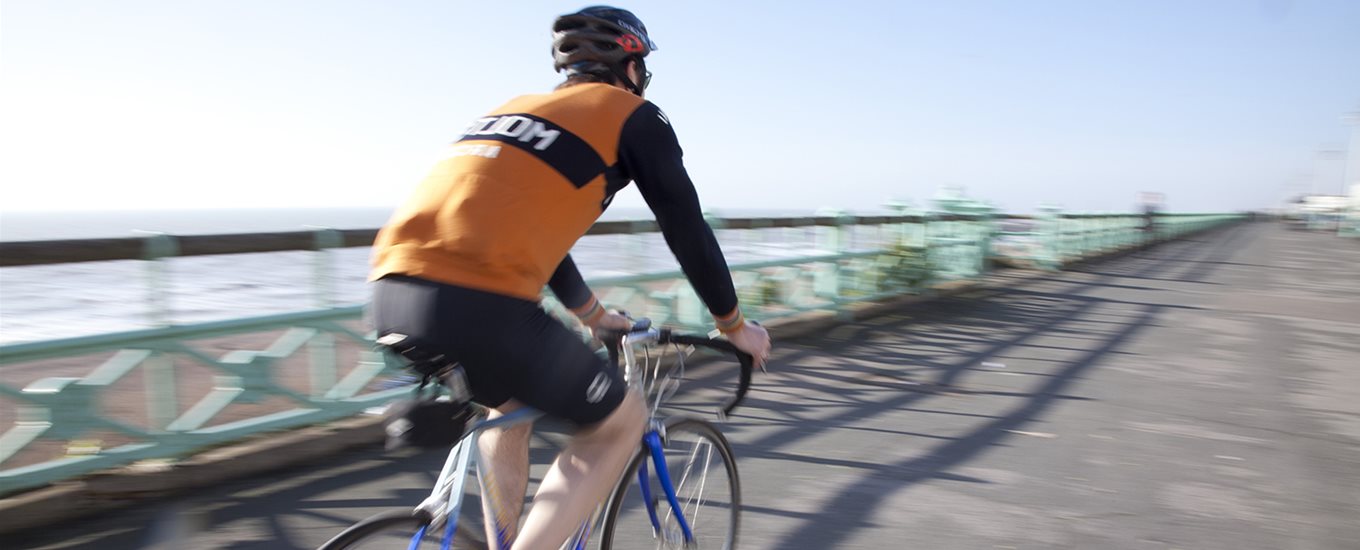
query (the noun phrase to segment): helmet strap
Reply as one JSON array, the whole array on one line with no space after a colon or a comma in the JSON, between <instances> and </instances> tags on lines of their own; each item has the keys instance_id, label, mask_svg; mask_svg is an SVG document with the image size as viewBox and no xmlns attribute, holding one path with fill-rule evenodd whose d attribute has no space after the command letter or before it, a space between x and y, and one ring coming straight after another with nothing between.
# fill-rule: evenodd
<instances>
[{"instance_id":1,"label":"helmet strap","mask_svg":"<svg viewBox=\"0 0 1360 550\"><path fill-rule=\"evenodd\" d=\"M637 58L629 58L620 64L609 67L617 78L624 83L625 87L637 96L642 97L644 88L635 83L628 75L626 69L628 61L632 60L636 61L640 76L646 72L641 59Z\"/></svg>"}]
</instances>

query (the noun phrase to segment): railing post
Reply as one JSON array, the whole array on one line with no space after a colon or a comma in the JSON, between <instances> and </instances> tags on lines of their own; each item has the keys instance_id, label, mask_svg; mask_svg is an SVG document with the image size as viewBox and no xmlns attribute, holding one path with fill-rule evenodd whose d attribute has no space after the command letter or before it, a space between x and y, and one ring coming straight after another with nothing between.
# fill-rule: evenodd
<instances>
[{"instance_id":1,"label":"railing post","mask_svg":"<svg viewBox=\"0 0 1360 550\"><path fill-rule=\"evenodd\" d=\"M746 238L744 240L747 246L746 251L752 261L763 260L763 251L759 256L756 252L758 247L756 245L764 246L768 244L771 238L772 231L769 230L771 223L768 218L758 218L754 220L750 229L744 232Z\"/></svg>"},{"instance_id":2,"label":"railing post","mask_svg":"<svg viewBox=\"0 0 1360 550\"><path fill-rule=\"evenodd\" d=\"M896 246L906 246L906 223L894 223L892 224L885 224L880 228L886 230L886 238L883 237L884 232L880 232L880 247L886 249ZM883 206L892 214L890 215L900 217L906 215L908 204L898 201L890 201Z\"/></svg>"},{"instance_id":3,"label":"railing post","mask_svg":"<svg viewBox=\"0 0 1360 550\"><path fill-rule=\"evenodd\" d=\"M822 241L818 247L834 254L843 254L847 252L849 241L847 232L854 218L846 212L838 209L822 209L817 212L818 216L835 217L835 225L822 228ZM831 264L831 276L836 282L833 302L837 319L848 320L847 311L843 308L845 283L843 279L848 271L842 267L842 260L837 260ZM856 289L860 286L863 280L854 281Z\"/></svg>"},{"instance_id":4,"label":"railing post","mask_svg":"<svg viewBox=\"0 0 1360 550\"><path fill-rule=\"evenodd\" d=\"M1063 251L1062 216L1060 208L1050 205L1039 206L1039 212L1035 219L1040 252L1035 262L1042 268L1051 271L1056 271L1060 269L1063 261Z\"/></svg>"},{"instance_id":5,"label":"railing post","mask_svg":"<svg viewBox=\"0 0 1360 550\"><path fill-rule=\"evenodd\" d=\"M145 238L143 258L148 262L147 271L149 318L151 324L159 329L173 324L170 301L170 289L165 258L179 255L178 244L174 237L163 233L153 233ZM146 390L146 403L149 428L153 431L163 430L175 420L179 413L175 373L172 358L163 353L157 352L143 362L144 383Z\"/></svg>"},{"instance_id":6,"label":"railing post","mask_svg":"<svg viewBox=\"0 0 1360 550\"><path fill-rule=\"evenodd\" d=\"M922 291L925 291L941 279L941 273L945 272L941 247L937 245L937 235L943 231L941 224L946 223L936 219L938 214L933 210L926 209L920 213L921 219L921 234L922 252L929 270L921 283Z\"/></svg>"},{"instance_id":7,"label":"railing post","mask_svg":"<svg viewBox=\"0 0 1360 550\"><path fill-rule=\"evenodd\" d=\"M974 276L985 274L988 270L991 254L991 243L995 232L993 218L994 208L984 203L972 200L956 205L958 213L971 217L966 223L969 228L969 238L973 240L977 254L974 264Z\"/></svg>"},{"instance_id":8,"label":"railing post","mask_svg":"<svg viewBox=\"0 0 1360 550\"><path fill-rule=\"evenodd\" d=\"M819 247L827 252L838 253L844 252L844 231L842 224L846 217L846 212L836 209L821 209L816 212L817 217L831 217L835 218L835 225L827 227L823 226L820 232L821 236Z\"/></svg>"},{"instance_id":9,"label":"railing post","mask_svg":"<svg viewBox=\"0 0 1360 550\"><path fill-rule=\"evenodd\" d=\"M927 213L923 211L912 208L908 208L901 213L905 216L914 217L914 220L902 223L900 231L901 245L920 249L924 259L924 254L927 247L926 234L926 224L928 220Z\"/></svg>"},{"instance_id":10,"label":"railing post","mask_svg":"<svg viewBox=\"0 0 1360 550\"><path fill-rule=\"evenodd\" d=\"M313 227L313 303L318 308L328 308L334 306L334 281L332 259L329 249L342 247L343 242L341 233L333 228Z\"/></svg>"},{"instance_id":11,"label":"railing post","mask_svg":"<svg viewBox=\"0 0 1360 550\"><path fill-rule=\"evenodd\" d=\"M146 299L148 306L147 312L149 324L154 327L164 327L172 325L169 278L164 259L178 255L178 242L173 236L157 232L142 232L147 234L143 242L143 258L147 263L146 275L147 289Z\"/></svg>"},{"instance_id":12,"label":"railing post","mask_svg":"<svg viewBox=\"0 0 1360 550\"><path fill-rule=\"evenodd\" d=\"M341 247L343 243L342 234L336 229L317 227L314 234L313 264L314 270L313 283L313 293L315 305L319 308L330 308L335 306L334 291L333 256L329 250ZM338 382L338 360L334 336L327 332L319 331L308 340L310 367L309 377L311 397L316 398L325 397Z\"/></svg>"},{"instance_id":13,"label":"railing post","mask_svg":"<svg viewBox=\"0 0 1360 550\"><path fill-rule=\"evenodd\" d=\"M767 218L759 218L754 220L749 230L743 232L744 236L745 252L751 261L762 261L766 259L766 253L776 231L770 229L772 222ZM752 298L751 302L742 307L748 314L763 313L768 307L761 292L761 286L764 278L758 270L739 277L734 273L734 285L738 285L737 291L739 296L744 294Z\"/></svg>"},{"instance_id":14,"label":"railing post","mask_svg":"<svg viewBox=\"0 0 1360 550\"><path fill-rule=\"evenodd\" d=\"M1115 215L1109 212L1102 212L1102 216L1100 219L1100 251L1102 254L1107 253L1116 248L1116 239L1115 239L1118 220Z\"/></svg>"},{"instance_id":15,"label":"railing post","mask_svg":"<svg viewBox=\"0 0 1360 550\"><path fill-rule=\"evenodd\" d=\"M1089 256L1094 247L1093 229L1094 223L1097 220L1089 212L1079 220L1080 235L1079 240L1080 251L1077 255L1081 258L1085 258Z\"/></svg>"},{"instance_id":16,"label":"railing post","mask_svg":"<svg viewBox=\"0 0 1360 550\"><path fill-rule=\"evenodd\" d=\"M904 214L912 216L913 220L903 225L903 246L914 250L915 257L919 259L921 271L910 291L922 293L933 283L934 273L938 268L931 256L929 250L928 233L929 213L912 207L906 210Z\"/></svg>"},{"instance_id":17,"label":"railing post","mask_svg":"<svg viewBox=\"0 0 1360 550\"><path fill-rule=\"evenodd\" d=\"M1118 233L1120 221L1116 214L1107 212L1105 217L1102 220L1102 253L1108 252L1118 248Z\"/></svg>"}]
</instances>

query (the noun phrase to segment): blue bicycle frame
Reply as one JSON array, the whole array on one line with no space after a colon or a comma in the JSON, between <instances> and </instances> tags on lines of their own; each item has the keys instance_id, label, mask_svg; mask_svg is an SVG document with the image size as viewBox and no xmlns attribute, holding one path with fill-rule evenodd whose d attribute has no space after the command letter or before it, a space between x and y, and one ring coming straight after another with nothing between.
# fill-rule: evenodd
<instances>
[{"instance_id":1,"label":"blue bicycle frame","mask_svg":"<svg viewBox=\"0 0 1360 550\"><path fill-rule=\"evenodd\" d=\"M527 408L523 408L492 420L481 421L472 428L447 459L433 498L448 494L447 518L440 546L441 550L451 549L462 507L464 495L462 489L464 477L469 468L482 459L475 443L477 435L484 430L510 426L537 419L543 413ZM693 542L693 534L678 499L665 459L660 431L654 427L643 434L642 442L651 457L657 481L663 491L687 542ZM645 460L638 469L637 478L654 532L661 533L661 525L652 496L649 469ZM592 517L585 522L573 538L571 549L584 550L591 533L591 527L596 518ZM412 537L408 550L418 550L427 533L428 525L419 529ZM509 533L497 532L496 549L509 550ZM492 498L484 492L482 498Z\"/></svg>"},{"instance_id":2,"label":"blue bicycle frame","mask_svg":"<svg viewBox=\"0 0 1360 550\"><path fill-rule=\"evenodd\" d=\"M442 517L446 524L440 550L450 550L456 529L463 498L463 485L468 467L475 462L480 463L481 454L475 443L482 430L533 421L543 413L527 408L523 408L492 420L485 420L476 424L450 454L433 492L417 509L429 512L436 525ZM721 409L720 415L730 414L742 400L750 386L754 362L752 357L739 351L729 342L700 336L676 334L667 329L652 329L648 320L640 320L630 332L616 334L615 347L611 347L611 360L616 360L618 351L623 354L626 379L631 387L641 387L641 380L632 346L632 342L705 346L718 351L735 353L741 364L740 383L734 398ZM643 435L642 444L651 458L657 482L664 493L687 544L694 542L694 535L680 503L664 455L662 429L654 415L662 397L658 395L656 405L652 407L651 426ZM646 461L641 461L637 476L647 513L655 533L664 536L654 500ZM592 526L597 518L593 515L579 528L570 547L579 550L584 550ZM502 530L497 535L496 546L497 550L508 550L510 534ZM426 530L423 526L412 539L409 550L417 550ZM485 489L483 477L479 468L478 475L484 498L492 498Z\"/></svg>"}]
</instances>

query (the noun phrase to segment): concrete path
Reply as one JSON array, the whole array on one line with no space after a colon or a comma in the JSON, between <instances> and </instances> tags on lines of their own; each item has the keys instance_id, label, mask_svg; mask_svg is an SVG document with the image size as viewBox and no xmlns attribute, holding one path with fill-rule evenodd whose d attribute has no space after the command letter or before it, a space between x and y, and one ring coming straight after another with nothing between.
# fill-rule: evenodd
<instances>
[{"instance_id":1,"label":"concrete path","mask_svg":"<svg viewBox=\"0 0 1360 550\"><path fill-rule=\"evenodd\" d=\"M1360 242L1260 223L1243 225L1035 281L1013 274L996 275L993 286L779 346L772 374L760 378L747 407L723 427L737 448L744 488L742 548L1115 549L1360 549ZM338 456L328 463L237 483L171 502L145 505L35 533L6 537L5 549L101 548L312 549L351 522L378 511L412 505L422 499L443 457L436 453L394 456L367 450ZM675 407L692 412L711 411L733 379L723 365L701 368ZM545 462L563 435L549 425L535 449L535 463Z\"/></svg>"}]
</instances>

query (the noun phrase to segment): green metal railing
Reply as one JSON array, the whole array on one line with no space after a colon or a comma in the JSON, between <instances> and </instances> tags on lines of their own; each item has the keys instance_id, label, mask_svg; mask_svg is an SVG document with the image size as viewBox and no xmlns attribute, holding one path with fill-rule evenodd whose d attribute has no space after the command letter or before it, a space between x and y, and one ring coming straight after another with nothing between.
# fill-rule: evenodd
<instances>
[{"instance_id":1,"label":"green metal railing","mask_svg":"<svg viewBox=\"0 0 1360 550\"><path fill-rule=\"evenodd\" d=\"M370 351L361 351L355 365L339 377L333 338L337 336L365 349L371 339L348 325L361 315L362 305L331 309L6 346L0 349L0 365L8 367L66 357L92 357L98 366L83 377L44 377L19 390L0 383L0 395L20 403L14 425L0 439L0 464L14 457L40 438L66 443L65 448L49 450L63 455L0 471L0 494L99 469L145 459L172 457L265 431L294 427L345 417L389 400L407 390L366 391L374 377L386 367L383 357ZM234 350L215 357L192 343L196 340L281 331L260 350ZM309 353L313 384L307 393L276 380L288 358ZM191 364L207 368L211 375L203 377L202 397L185 410L177 397L186 386L183 373ZM271 398L288 403L235 421L209 424L231 405L256 405ZM129 395L143 400L144 410L125 415L142 421L135 423L107 414L108 400ZM112 393L114 386L125 384L134 370L140 370L144 387ZM121 443L105 448L106 439Z\"/></svg>"},{"instance_id":2,"label":"green metal railing","mask_svg":"<svg viewBox=\"0 0 1360 550\"><path fill-rule=\"evenodd\" d=\"M1148 231L1143 229L1145 222L1142 217L1123 214L1064 214L1051 209L1045 209L1035 220L1038 228L1033 237L1042 241L1035 263L1047 269L1060 269L1064 264L1092 256L1096 256L1135 246L1142 246L1173 239L1247 218L1242 214L1159 214Z\"/></svg>"},{"instance_id":3,"label":"green metal railing","mask_svg":"<svg viewBox=\"0 0 1360 550\"><path fill-rule=\"evenodd\" d=\"M332 249L370 245L377 230L327 230L258 234L0 243L0 267L120 260L144 260L152 329L0 346L0 419L7 413L13 420L0 439L0 496L102 469L150 459L171 459L252 435L345 417L385 402L407 390L383 386L395 369L370 349L371 336L362 323L362 305L334 305ZM797 246L797 255L761 258L730 265L744 309L754 318L773 319L813 311L843 313L852 305L904 294L929 292L942 283L985 275L994 259L1055 270L1070 261L1189 234L1244 219L1231 214L1177 214L1160 216L1155 233L1140 231L1141 217L1134 215L1077 215L1048 210L1034 217L996 215L977 202L941 200L936 212L915 214L901 210L890 216L853 216L838 212L799 218L710 218L724 247ZM168 276L164 261L177 257L312 249L316 310L219 322L175 326L163 293ZM662 323L706 330L712 323L698 297L678 270L591 279L605 302ZM642 258L657 253L654 221L596 223L586 238L616 238L618 253ZM561 315L561 306L548 297L544 307Z\"/></svg>"},{"instance_id":4,"label":"green metal railing","mask_svg":"<svg viewBox=\"0 0 1360 550\"><path fill-rule=\"evenodd\" d=\"M1338 236L1356 238L1360 238L1360 207L1354 207L1343 215L1338 223Z\"/></svg>"}]
</instances>

